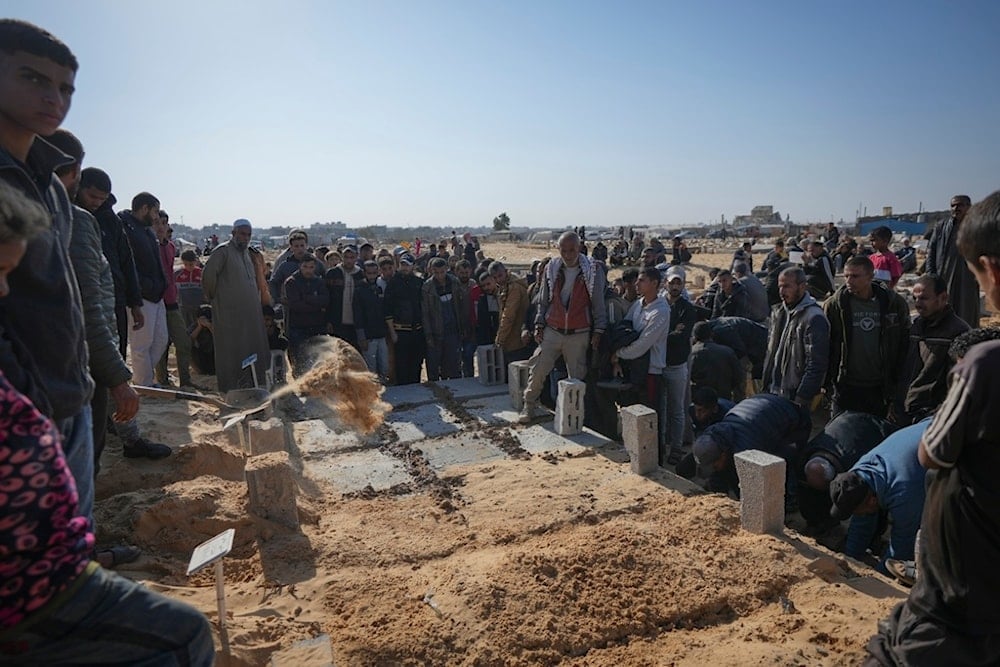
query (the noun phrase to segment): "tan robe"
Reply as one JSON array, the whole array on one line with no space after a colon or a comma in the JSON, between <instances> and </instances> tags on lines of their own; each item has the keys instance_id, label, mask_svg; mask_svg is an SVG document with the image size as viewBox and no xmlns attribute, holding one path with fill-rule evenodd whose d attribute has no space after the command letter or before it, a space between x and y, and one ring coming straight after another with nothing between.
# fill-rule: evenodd
<instances>
[{"instance_id":1,"label":"tan robe","mask_svg":"<svg viewBox=\"0 0 1000 667\"><path fill-rule=\"evenodd\" d=\"M213 310L215 361L219 390L223 393L233 389L253 387L253 381L250 368L243 370L240 364L251 355L257 353L256 369L259 385L266 386L265 372L270 364L270 352L262 315L261 294L258 288L256 272L248 251L238 249L231 241L219 245L210 255L203 270L202 285L205 298L211 302Z\"/></svg>"}]
</instances>

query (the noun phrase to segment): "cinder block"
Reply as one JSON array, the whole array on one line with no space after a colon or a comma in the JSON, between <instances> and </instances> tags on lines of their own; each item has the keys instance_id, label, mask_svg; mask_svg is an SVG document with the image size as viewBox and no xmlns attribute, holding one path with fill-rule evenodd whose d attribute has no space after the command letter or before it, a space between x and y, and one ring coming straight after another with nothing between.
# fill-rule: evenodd
<instances>
[{"instance_id":1,"label":"cinder block","mask_svg":"<svg viewBox=\"0 0 1000 667\"><path fill-rule=\"evenodd\" d=\"M528 385L528 381L530 372L530 364L527 360L511 362L508 366L508 374L507 378L510 398L514 409L519 410L523 407L523 400L524 392Z\"/></svg>"},{"instance_id":2,"label":"cinder block","mask_svg":"<svg viewBox=\"0 0 1000 667\"><path fill-rule=\"evenodd\" d=\"M264 421L254 420L248 421L249 450L251 455L256 455L274 452L281 452L288 451L288 445L290 441L290 436L286 424L276 416Z\"/></svg>"},{"instance_id":3,"label":"cinder block","mask_svg":"<svg viewBox=\"0 0 1000 667\"><path fill-rule=\"evenodd\" d=\"M783 531L786 463L784 459L758 450L751 450L735 454L734 459L739 479L741 499L740 507L741 525L743 529L753 533L779 533Z\"/></svg>"},{"instance_id":4,"label":"cinder block","mask_svg":"<svg viewBox=\"0 0 1000 667\"><path fill-rule=\"evenodd\" d=\"M297 506L297 487L287 452L276 452L250 457L247 462L245 472L248 486L249 502L249 509L253 514L293 529L298 529L299 525Z\"/></svg>"},{"instance_id":5,"label":"cinder block","mask_svg":"<svg viewBox=\"0 0 1000 667\"><path fill-rule=\"evenodd\" d=\"M556 400L555 421L555 431L561 435L572 435L581 433L584 422L584 399L586 384L581 380L570 379L558 381L558 395Z\"/></svg>"},{"instance_id":6,"label":"cinder block","mask_svg":"<svg viewBox=\"0 0 1000 667\"><path fill-rule=\"evenodd\" d=\"M287 373L288 365L285 351L281 350L271 350L271 362L268 371L270 383L268 389L286 384L288 372Z\"/></svg>"},{"instance_id":7,"label":"cinder block","mask_svg":"<svg viewBox=\"0 0 1000 667\"><path fill-rule=\"evenodd\" d=\"M622 428L623 443L630 458L630 465L632 472L641 475L645 475L658 470L658 423L656 411L644 405L636 404L621 408L619 412Z\"/></svg>"},{"instance_id":8,"label":"cinder block","mask_svg":"<svg viewBox=\"0 0 1000 667\"><path fill-rule=\"evenodd\" d=\"M505 369L502 349L492 345L478 346L476 352L477 358L478 378L480 383L484 385L495 385L504 383L505 379Z\"/></svg>"}]
</instances>

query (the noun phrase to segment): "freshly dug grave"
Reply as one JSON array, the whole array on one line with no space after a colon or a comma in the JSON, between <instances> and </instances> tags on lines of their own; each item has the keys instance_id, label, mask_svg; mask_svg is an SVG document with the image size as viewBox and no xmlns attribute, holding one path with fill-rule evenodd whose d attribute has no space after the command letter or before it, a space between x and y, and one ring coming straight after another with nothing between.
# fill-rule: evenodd
<instances>
[{"instance_id":1,"label":"freshly dug grave","mask_svg":"<svg viewBox=\"0 0 1000 667\"><path fill-rule=\"evenodd\" d=\"M856 571L815 544L794 537L753 536L740 531L736 504L722 497L682 494L667 476L648 479L629 474L628 465L601 455L513 458L451 471L435 484L415 485L394 493L340 495L309 477L299 479L300 531L292 531L248 514L245 485L239 478L240 448L220 433L213 415L187 403L144 402L143 426L149 437L183 446L177 456L154 462L121 459L114 444L104 460L97 513L101 541L138 543L147 555L121 572L195 605L216 622L212 572L183 576L192 547L228 527L237 529L235 549L225 562L232 658L219 664L265 665L276 652L304 639L328 633L336 665L857 665L876 623L904 593L880 579ZM390 440L376 447L397 458L413 458L420 442L404 448Z\"/></svg>"}]
</instances>

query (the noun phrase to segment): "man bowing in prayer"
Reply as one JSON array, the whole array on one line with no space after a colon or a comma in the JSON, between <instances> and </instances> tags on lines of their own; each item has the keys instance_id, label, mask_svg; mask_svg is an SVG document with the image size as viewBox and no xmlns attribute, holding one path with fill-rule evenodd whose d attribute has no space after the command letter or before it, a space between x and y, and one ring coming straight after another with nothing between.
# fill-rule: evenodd
<instances>
[{"instance_id":1,"label":"man bowing in prayer","mask_svg":"<svg viewBox=\"0 0 1000 667\"><path fill-rule=\"evenodd\" d=\"M238 219L233 223L232 238L214 249L206 262L202 276L202 286L205 298L212 303L215 346L215 359L219 391L224 393L233 389L253 387L254 381L249 365L245 370L242 365L250 356L256 354L256 378L262 384L271 359L262 314L261 294L258 288L255 270L249 248L252 231L251 223L245 219Z\"/></svg>"}]
</instances>

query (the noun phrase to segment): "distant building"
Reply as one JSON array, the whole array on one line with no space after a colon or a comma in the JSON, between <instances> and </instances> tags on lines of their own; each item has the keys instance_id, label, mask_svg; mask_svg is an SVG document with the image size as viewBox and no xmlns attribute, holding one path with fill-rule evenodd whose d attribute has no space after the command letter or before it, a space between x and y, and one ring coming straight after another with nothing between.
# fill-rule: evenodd
<instances>
[{"instance_id":1,"label":"distant building","mask_svg":"<svg viewBox=\"0 0 1000 667\"><path fill-rule=\"evenodd\" d=\"M922 237L928 235L936 225L950 218L950 210L898 214L892 215L892 207L884 207L883 215L875 216L862 216L857 219L853 233L866 238L876 227L887 226L896 234L906 234L913 237Z\"/></svg>"}]
</instances>

